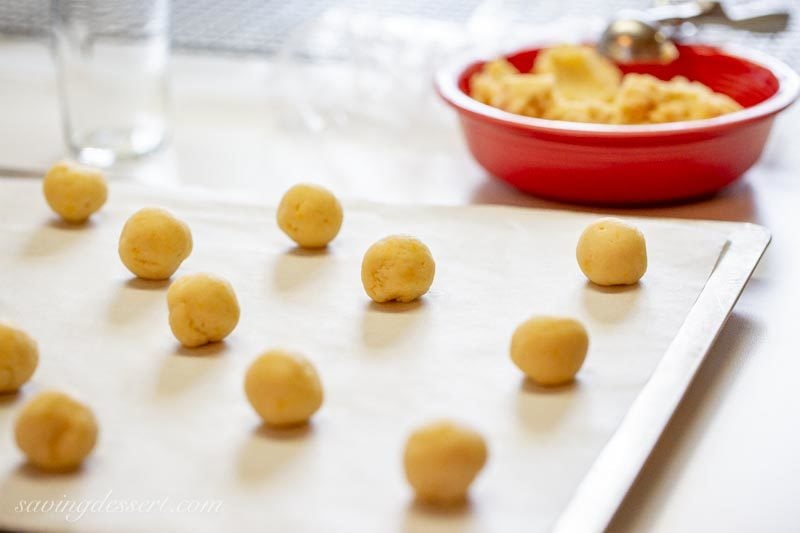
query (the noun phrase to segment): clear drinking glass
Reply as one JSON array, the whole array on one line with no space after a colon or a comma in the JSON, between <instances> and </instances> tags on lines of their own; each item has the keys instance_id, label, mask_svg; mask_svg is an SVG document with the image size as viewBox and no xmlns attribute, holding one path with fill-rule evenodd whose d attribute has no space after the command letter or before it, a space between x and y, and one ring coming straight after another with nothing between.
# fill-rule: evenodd
<instances>
[{"instance_id":1,"label":"clear drinking glass","mask_svg":"<svg viewBox=\"0 0 800 533\"><path fill-rule=\"evenodd\" d=\"M51 0L52 48L57 71L65 140L69 148L80 161L90 165L107 166L120 159L134 158L152 152L160 146L165 138L167 126L167 65L169 54L169 0Z\"/></svg>"}]
</instances>

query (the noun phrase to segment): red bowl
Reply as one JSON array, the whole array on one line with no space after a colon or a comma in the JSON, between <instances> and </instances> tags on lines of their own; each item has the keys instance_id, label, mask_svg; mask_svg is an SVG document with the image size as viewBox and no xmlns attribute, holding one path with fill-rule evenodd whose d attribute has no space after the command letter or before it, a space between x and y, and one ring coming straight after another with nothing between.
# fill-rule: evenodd
<instances>
[{"instance_id":1,"label":"red bowl","mask_svg":"<svg viewBox=\"0 0 800 533\"><path fill-rule=\"evenodd\" d=\"M483 67L485 61L459 61L439 71L435 79L437 91L446 102L456 109L471 153L489 173L524 191L548 198L581 203L616 205L661 202L709 195L734 181L756 162L762 152L776 114L786 108L797 98L800 85L797 74L784 63L763 54L731 47L723 49L698 45L680 45L680 58L668 65L646 64L619 66L625 72L648 73L665 80L680 75L703 83L716 91L729 95L743 106L743 110L711 119L647 125L607 125L548 120L517 115L484 104L470 97L468 88L469 78ZM505 57L520 70L529 71L540 48L523 50Z\"/></svg>"}]
</instances>

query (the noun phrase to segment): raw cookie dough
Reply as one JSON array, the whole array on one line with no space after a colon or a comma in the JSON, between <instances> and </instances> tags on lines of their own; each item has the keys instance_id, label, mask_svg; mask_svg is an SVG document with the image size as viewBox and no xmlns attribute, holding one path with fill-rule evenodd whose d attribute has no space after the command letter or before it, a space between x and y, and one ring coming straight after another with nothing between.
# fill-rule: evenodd
<instances>
[{"instance_id":1,"label":"raw cookie dough","mask_svg":"<svg viewBox=\"0 0 800 533\"><path fill-rule=\"evenodd\" d=\"M614 97L622 79L622 73L613 63L598 53L591 47L582 46L562 45L542 50L537 56L533 70L537 74L551 74L555 79L555 83L561 95L568 100L590 100L611 101Z\"/></svg>"},{"instance_id":2,"label":"raw cookie dough","mask_svg":"<svg viewBox=\"0 0 800 533\"><path fill-rule=\"evenodd\" d=\"M97 439L98 427L93 413L90 408L65 394L58 392L42 392L29 401L21 410L15 425L15 436L17 444L26 456L30 464L47 471L61 472L76 469L94 448Z\"/></svg>"},{"instance_id":3,"label":"raw cookie dough","mask_svg":"<svg viewBox=\"0 0 800 533\"><path fill-rule=\"evenodd\" d=\"M572 381L584 362L588 348L588 335L582 324L576 320L569 318L541 316L531 318L517 327L512 337L510 352L512 361L526 376L539 385L552 386L568 383Z\"/></svg>"},{"instance_id":4,"label":"raw cookie dough","mask_svg":"<svg viewBox=\"0 0 800 533\"><path fill-rule=\"evenodd\" d=\"M647 255L644 235L638 229L616 218L603 218L589 225L580 236L576 251L576 255L579 266L588 279L598 285L606 286L636 284L645 273L647 268Z\"/></svg>"},{"instance_id":5,"label":"raw cookie dough","mask_svg":"<svg viewBox=\"0 0 800 533\"><path fill-rule=\"evenodd\" d=\"M236 294L228 281L210 274L199 273L182 276L169 287L167 294L170 327L176 338L186 347L196 347L212 342L221 341L233 331L239 321L240 310Z\"/></svg>"},{"instance_id":6,"label":"raw cookie dough","mask_svg":"<svg viewBox=\"0 0 800 533\"><path fill-rule=\"evenodd\" d=\"M188 226L163 209L157 208L144 208L133 214L124 225L120 238L118 249L121 260L132 273L143 279L160 280L168 279L191 253L193 245L191 232Z\"/></svg>"},{"instance_id":7,"label":"raw cookie dough","mask_svg":"<svg viewBox=\"0 0 800 533\"><path fill-rule=\"evenodd\" d=\"M64 220L71 223L82 223L103 206L107 199L107 186L102 171L63 161L54 165L46 174L43 183L43 189L45 198L50 207Z\"/></svg>"},{"instance_id":8,"label":"raw cookie dough","mask_svg":"<svg viewBox=\"0 0 800 533\"><path fill-rule=\"evenodd\" d=\"M26 333L7 324L0 322L0 393L7 393L16 391L31 378L38 364L38 350L36 342Z\"/></svg>"},{"instance_id":9,"label":"raw cookie dough","mask_svg":"<svg viewBox=\"0 0 800 533\"><path fill-rule=\"evenodd\" d=\"M320 186L309 184L298 184L289 189L282 198L277 211L277 222L282 231L300 246L304 248L319 248L324 247L335 238L341 227L343 216L342 208L337 198L328 190Z\"/></svg>"},{"instance_id":10,"label":"raw cookie dough","mask_svg":"<svg viewBox=\"0 0 800 533\"><path fill-rule=\"evenodd\" d=\"M448 421L441 421L424 426L412 433L406 444L404 455L404 463L407 480L413 488L419 501L424 503L438 505L451 505L464 502L470 485L486 463L488 452L484 439L475 431Z\"/></svg>"},{"instance_id":11,"label":"raw cookie dough","mask_svg":"<svg viewBox=\"0 0 800 533\"><path fill-rule=\"evenodd\" d=\"M380 303L389 301L410 302L424 295L429 289L433 281L435 270L435 262L427 246L416 238L404 235L393 235L376 242L366 251L362 263L361 275L364 288L369 297L376 302Z\"/></svg>"},{"instance_id":12,"label":"raw cookie dough","mask_svg":"<svg viewBox=\"0 0 800 533\"><path fill-rule=\"evenodd\" d=\"M259 356L252 364L246 373L244 386L248 400L266 424L276 426L289 426L303 424L319 409L323 401L323 389L317 373L313 365L301 355L279 350L270 350Z\"/></svg>"},{"instance_id":13,"label":"raw cookie dough","mask_svg":"<svg viewBox=\"0 0 800 533\"><path fill-rule=\"evenodd\" d=\"M508 60L501 58L486 63L483 68L471 76L469 83L471 96L481 102L509 112L544 119L607 124L645 124L695 120L716 117L742 109L741 105L727 95L715 92L707 86L678 75L666 82L648 74L623 73L618 67L590 47L565 45L541 50L536 57L532 70L528 72L521 72Z\"/></svg>"}]
</instances>

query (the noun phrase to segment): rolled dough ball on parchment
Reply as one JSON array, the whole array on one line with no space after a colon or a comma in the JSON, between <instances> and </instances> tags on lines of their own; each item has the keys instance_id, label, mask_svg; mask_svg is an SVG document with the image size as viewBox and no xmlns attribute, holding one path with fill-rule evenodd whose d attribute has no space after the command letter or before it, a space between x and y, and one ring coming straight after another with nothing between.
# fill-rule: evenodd
<instances>
[{"instance_id":1,"label":"rolled dough ball on parchment","mask_svg":"<svg viewBox=\"0 0 800 533\"><path fill-rule=\"evenodd\" d=\"M281 230L300 246L306 248L320 248L324 247L337 236L343 222L343 211L339 201L331 192L320 186L309 184L299 184L290 188L282 198L277 211L277 221Z\"/></svg>"},{"instance_id":2,"label":"rolled dough ball on parchment","mask_svg":"<svg viewBox=\"0 0 800 533\"><path fill-rule=\"evenodd\" d=\"M366 251L362 263L361 275L364 288L369 297L376 302L381 303L390 301L409 302L416 300L428 291L433 281L435 272L435 263L430 251L426 245L414 237L403 235L391 235L375 243Z\"/></svg>"},{"instance_id":3,"label":"rolled dough ball on parchment","mask_svg":"<svg viewBox=\"0 0 800 533\"><path fill-rule=\"evenodd\" d=\"M102 172L96 169L68 162L63 161L54 165L46 174L43 183L44 196L49 206L64 220L71 223L80 223L84 222L104 205L107 199L108 191L106 181Z\"/></svg>"},{"instance_id":4,"label":"rolled dough ball on parchment","mask_svg":"<svg viewBox=\"0 0 800 533\"><path fill-rule=\"evenodd\" d=\"M191 231L187 225L165 210L158 208L144 208L133 214L125 224L120 236L118 251L123 264L134 274L142 279L157 280L169 279L191 252L193 245Z\"/></svg>"},{"instance_id":5,"label":"rolled dough ball on parchment","mask_svg":"<svg viewBox=\"0 0 800 533\"><path fill-rule=\"evenodd\" d=\"M436 505L452 505L464 502L470 485L486 463L488 452L486 444L482 436L472 429L447 421L439 421L422 427L413 432L407 440L404 453L404 464L406 477L416 494L417 499L424 503Z\"/></svg>"},{"instance_id":6,"label":"rolled dough ball on parchment","mask_svg":"<svg viewBox=\"0 0 800 533\"><path fill-rule=\"evenodd\" d=\"M167 292L167 299L170 327L176 338L186 347L196 347L212 342L221 341L233 331L238 323L240 315L240 310L236 294L229 282L219 277L203 273L196 273L183 276L171 284Z\"/></svg>"},{"instance_id":7,"label":"rolled dough ball on parchment","mask_svg":"<svg viewBox=\"0 0 800 533\"><path fill-rule=\"evenodd\" d=\"M301 355L281 350L270 350L258 357L248 369L245 378L245 391L249 402L265 423L274 426L289 426L303 424L319 409L323 401L323 389L315 368L306 358Z\"/></svg>"},{"instance_id":8,"label":"rolled dough ball on parchment","mask_svg":"<svg viewBox=\"0 0 800 533\"><path fill-rule=\"evenodd\" d=\"M0 322L0 393L7 393L16 391L31 378L38 364L38 350L36 342L26 333L6 323Z\"/></svg>"},{"instance_id":9,"label":"rolled dough ball on parchment","mask_svg":"<svg viewBox=\"0 0 800 533\"><path fill-rule=\"evenodd\" d=\"M545 316L536 316L519 325L513 334L510 351L512 361L526 376L539 385L550 386L560 385L572 381L584 362L588 348L588 334L582 324L576 320L568 318Z\"/></svg>"},{"instance_id":10,"label":"rolled dough ball on parchment","mask_svg":"<svg viewBox=\"0 0 800 533\"><path fill-rule=\"evenodd\" d=\"M576 251L576 255L579 266L588 279L594 283L601 286L630 285L637 283L647 270L647 255L644 235L635 227L615 218L603 218L589 225L583 232L579 239Z\"/></svg>"},{"instance_id":11,"label":"rolled dough ball on parchment","mask_svg":"<svg viewBox=\"0 0 800 533\"><path fill-rule=\"evenodd\" d=\"M87 406L63 393L50 391L40 393L23 406L16 420L15 427L16 442L31 464L43 470L56 472L69 471L77 468L95 447L98 433L98 426L92 410Z\"/></svg>"}]
</instances>

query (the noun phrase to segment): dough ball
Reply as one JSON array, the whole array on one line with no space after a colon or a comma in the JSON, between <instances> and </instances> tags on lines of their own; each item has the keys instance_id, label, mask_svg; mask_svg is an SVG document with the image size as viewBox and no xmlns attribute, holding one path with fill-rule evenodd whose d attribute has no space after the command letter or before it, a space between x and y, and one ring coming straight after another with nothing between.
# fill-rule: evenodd
<instances>
[{"instance_id":1,"label":"dough ball","mask_svg":"<svg viewBox=\"0 0 800 533\"><path fill-rule=\"evenodd\" d=\"M519 325L513 334L510 353L512 361L530 379L540 385L553 386L567 383L572 381L584 362L588 348L588 334L581 323L571 318L541 316L532 318Z\"/></svg>"},{"instance_id":2,"label":"dough ball","mask_svg":"<svg viewBox=\"0 0 800 533\"><path fill-rule=\"evenodd\" d=\"M323 401L323 392L321 382L313 365L301 355L279 350L272 350L264 353L255 360L248 370L245 377L245 391L250 403L265 423L275 426L291 426L305 423L320 407Z\"/></svg>"},{"instance_id":3,"label":"dough ball","mask_svg":"<svg viewBox=\"0 0 800 533\"><path fill-rule=\"evenodd\" d=\"M606 286L617 285L629 285L637 283L647 270L647 255L644 235L636 228L620 220L612 218L603 218L589 225L580 236L576 251L576 255L579 266L588 279L598 285Z\"/></svg>"},{"instance_id":4,"label":"dough ball","mask_svg":"<svg viewBox=\"0 0 800 533\"><path fill-rule=\"evenodd\" d=\"M16 391L31 378L38 364L38 350L36 342L26 333L7 324L0 322L0 393L7 393Z\"/></svg>"},{"instance_id":5,"label":"dough ball","mask_svg":"<svg viewBox=\"0 0 800 533\"><path fill-rule=\"evenodd\" d=\"M379 303L390 301L410 302L424 295L429 289L433 281L435 270L435 262L427 246L413 236L395 235L384 238L372 245L366 252L363 259L361 272L362 282L366 292L371 299Z\"/></svg>"},{"instance_id":6,"label":"dough ball","mask_svg":"<svg viewBox=\"0 0 800 533\"><path fill-rule=\"evenodd\" d=\"M240 310L236 294L228 281L210 274L198 273L183 276L170 285L167 295L170 327L176 338L186 347L195 347L212 342L221 341L233 331L239 321Z\"/></svg>"},{"instance_id":7,"label":"dough ball","mask_svg":"<svg viewBox=\"0 0 800 533\"><path fill-rule=\"evenodd\" d=\"M69 471L77 468L93 449L97 440L98 428L94 415L90 408L67 395L59 392L44 392L37 395L22 408L15 425L15 435L17 444L32 465L47 471Z\"/></svg>"},{"instance_id":8,"label":"dough ball","mask_svg":"<svg viewBox=\"0 0 800 533\"><path fill-rule=\"evenodd\" d=\"M543 50L537 55L534 66L535 74L550 74L554 76L556 81L556 90L561 97L570 100L590 100L611 101L617 93L623 74L615 64L598 53L593 47L587 46L562 45Z\"/></svg>"},{"instance_id":9,"label":"dough ball","mask_svg":"<svg viewBox=\"0 0 800 533\"><path fill-rule=\"evenodd\" d=\"M482 436L476 432L448 421L442 421L427 425L413 432L407 441L404 454L404 462L406 477L413 488L419 501L436 505L449 505L461 503L465 500L470 485L486 463L488 453L486 444Z\"/></svg>"},{"instance_id":10,"label":"dough ball","mask_svg":"<svg viewBox=\"0 0 800 533\"><path fill-rule=\"evenodd\" d=\"M142 279L159 280L169 279L191 252L193 245L191 232L188 226L168 212L159 208L144 208L133 214L124 226L120 237L118 251L123 264L134 274Z\"/></svg>"},{"instance_id":11,"label":"dough ball","mask_svg":"<svg viewBox=\"0 0 800 533\"><path fill-rule=\"evenodd\" d=\"M45 176L43 184L44 195L49 206L64 220L71 223L81 223L85 221L106 203L108 190L102 171L68 162L59 162L50 169Z\"/></svg>"},{"instance_id":12,"label":"dough ball","mask_svg":"<svg viewBox=\"0 0 800 533\"><path fill-rule=\"evenodd\" d=\"M277 211L277 222L282 231L300 246L304 248L320 248L325 246L336 237L342 224L343 216L342 208L337 198L328 190L320 186L309 184L300 184L294 186L287 191L282 198Z\"/></svg>"}]
</instances>

